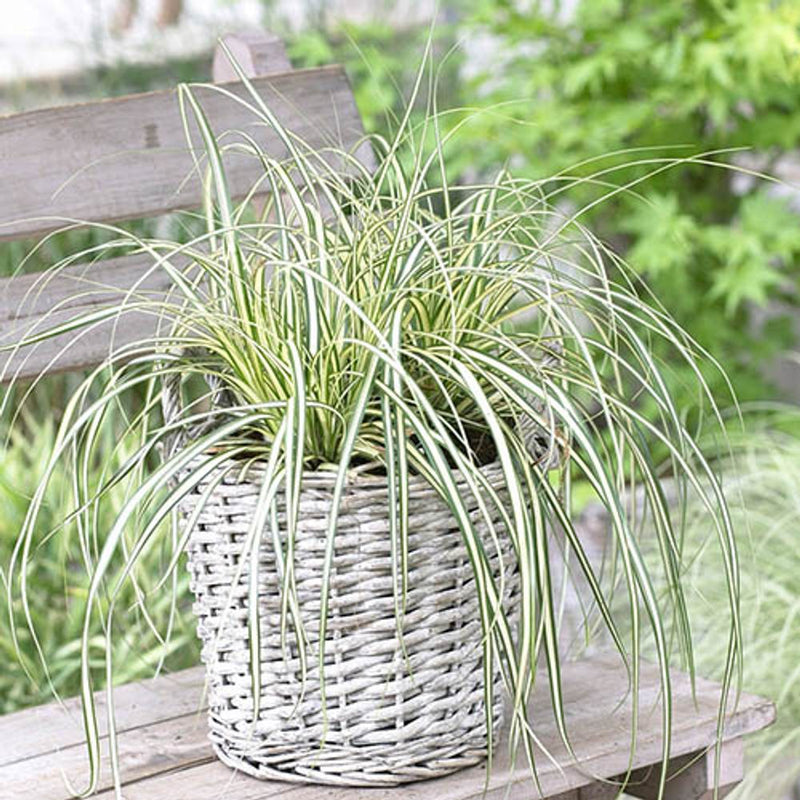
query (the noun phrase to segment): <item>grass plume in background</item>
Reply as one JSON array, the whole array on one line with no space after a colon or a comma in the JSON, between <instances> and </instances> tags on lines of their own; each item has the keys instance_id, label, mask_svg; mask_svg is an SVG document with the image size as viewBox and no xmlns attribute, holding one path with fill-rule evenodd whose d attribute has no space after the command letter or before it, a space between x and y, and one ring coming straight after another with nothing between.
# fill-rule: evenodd
<instances>
[{"instance_id":1,"label":"grass plume in background","mask_svg":"<svg viewBox=\"0 0 800 800\"><path fill-rule=\"evenodd\" d=\"M734 521L741 564L742 629L744 649L743 689L774 699L778 712L776 724L746 740L748 766L744 782L729 796L742 800L770 800L781 797L800 781L800 663L797 634L800 623L800 411L789 407L768 412L754 411L745 414L745 429L736 425L730 439L732 451L720 453L719 465ZM726 643L715 622L727 609L725 581L716 566L717 560L709 541L707 516L703 508L690 503L685 530L686 572L683 576L690 613L695 620L697 671L712 678L721 675L721 652Z\"/></svg>"}]
</instances>

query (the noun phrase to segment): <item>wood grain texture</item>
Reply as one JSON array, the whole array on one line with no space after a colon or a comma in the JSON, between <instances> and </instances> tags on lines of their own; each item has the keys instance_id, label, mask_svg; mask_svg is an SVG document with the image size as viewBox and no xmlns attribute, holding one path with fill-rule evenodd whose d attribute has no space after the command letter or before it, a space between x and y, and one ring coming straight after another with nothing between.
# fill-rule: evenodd
<instances>
[{"instance_id":1,"label":"wood grain texture","mask_svg":"<svg viewBox=\"0 0 800 800\"><path fill-rule=\"evenodd\" d=\"M543 675L531 712L537 735L557 763L557 767L540 751L537 764L543 795L538 794L522 761L512 768L505 745L501 745L485 796L485 766L476 767L438 780L405 785L396 789L369 789L331 788L259 781L234 772L214 760L206 743L204 720L193 711L200 705L197 670L149 683L148 692L157 691L159 700L145 698L141 688L133 691L127 707L119 709L125 800L258 800L280 796L289 800L461 800L508 797L529 800L540 796L589 799L614 796L614 786L598 781L626 773L629 763L630 699L625 672L613 657L597 657L566 665L563 677L569 731L580 763L571 763L556 732ZM14 786L14 797L23 800L66 800L68 793L63 787L62 768L73 779L80 781L83 752L73 720L64 730L55 719L62 713L58 707L50 706L5 717L0 728L0 742L11 736L24 743L17 750L25 754L0 769L0 787ZM688 675L673 673L675 710L672 737L673 759L705 751L714 741L719 687L702 679L698 682L697 705L693 703ZM653 665L644 665L639 696L641 712L637 747L631 763L636 770L660 763L661 731L658 671ZM725 735L728 742L772 723L775 708L764 698L744 694L737 710L728 720ZM99 796L111 800L113 794L106 771ZM57 752L52 749L62 730L72 731ZM40 736L41 719L49 719L47 741ZM726 774L735 778L735 763L729 763ZM170 688L158 688L159 681L172 681ZM148 708L135 707L140 699Z\"/></svg>"},{"instance_id":2,"label":"wood grain texture","mask_svg":"<svg viewBox=\"0 0 800 800\"><path fill-rule=\"evenodd\" d=\"M76 745L82 745L84 735L79 698L69 698L61 704L52 703L0 716L0 766L12 764ZM177 673L127 684L115 690L115 701L119 730L126 730L151 724L175 717L194 714L201 708L205 674L203 668L197 667ZM97 693L99 723L105 731L105 693Z\"/></svg>"},{"instance_id":3,"label":"wood grain texture","mask_svg":"<svg viewBox=\"0 0 800 800\"><path fill-rule=\"evenodd\" d=\"M110 259L90 265L80 265L68 268L56 275L35 274L0 280L0 348L17 344L23 337L42 332L113 303L118 303L135 292L137 296L152 299L163 297L171 284L164 270L150 270L152 257L137 255ZM85 332L63 334L26 348L0 352L0 384L45 374L91 367L101 363L111 352L125 346L141 342L156 331L158 321L154 316L132 310Z\"/></svg>"},{"instance_id":4,"label":"wood grain texture","mask_svg":"<svg viewBox=\"0 0 800 800\"><path fill-rule=\"evenodd\" d=\"M182 135L176 97L163 92L0 119L0 171L7 187L18 187L13 195L0 193L0 239L42 232L53 226L53 220L19 220L20 213L59 214L85 219L105 220L160 212L198 204L201 186L196 178L180 185L191 172L191 158ZM265 31L249 31L224 37L245 72L290 128L317 146L334 143L350 148L362 134L361 121L342 73L338 68L285 75L271 74L291 68L281 40ZM25 335L42 331L121 299L136 285L137 291L156 298L168 290L169 283L162 271L143 276L152 261L145 256L111 259L88 266L76 266L44 282L34 275L0 280L0 347L13 345ZM0 384L54 373L94 367L112 352L146 340L157 330L154 316L132 311L79 334L66 334L24 349L0 352ZM204 90L203 102L217 131L248 130L269 151L279 156L283 151L240 105ZM47 148L37 155L34 141L27 141L28 163L13 149L31 125L36 127L67 126L60 134L65 162L59 164ZM233 194L245 194L261 168L251 158L229 156L227 162ZM235 78L235 72L219 47L215 53L214 78L219 82ZM143 131L145 148L134 149L137 126ZM104 187L102 168L111 163L111 186ZM373 165L372 152L363 147L359 156L365 164ZM26 172L35 161L38 172L33 182L26 180ZM70 168L75 176L60 193L58 187L70 178ZM87 172L80 172L80 161L88 157ZM241 85L226 86L241 96ZM113 147L104 140L111 130Z\"/></svg>"},{"instance_id":5,"label":"wood grain texture","mask_svg":"<svg viewBox=\"0 0 800 800\"><path fill-rule=\"evenodd\" d=\"M117 220L147 216L200 205L202 190L187 143L175 91L163 91L0 117L0 240L36 235L63 226L62 218L86 221ZM316 69L278 73L253 79L253 85L283 124L315 149L334 145L352 148L362 135L362 123L343 69L333 66ZM207 86L194 90L217 135L229 143L236 141L236 130L250 134L264 150L280 158L286 154L276 135L239 103ZM250 190L258 173L255 158L239 153L226 154L227 173L232 195L242 196ZM240 83L229 83L224 89L243 99L248 92ZM192 140L198 147L199 137L195 129Z\"/></svg>"},{"instance_id":6,"label":"wood grain texture","mask_svg":"<svg viewBox=\"0 0 800 800\"><path fill-rule=\"evenodd\" d=\"M689 797L693 800L712 800L716 785L718 798L723 798L733 790L744 778L744 740L740 737L725 742L720 749L718 772L715 750L697 752L675 758L670 763L668 790L665 800L685 800ZM627 794L643 800L659 800L659 772L651 767L634 773L626 790Z\"/></svg>"},{"instance_id":7,"label":"wood grain texture","mask_svg":"<svg viewBox=\"0 0 800 800\"><path fill-rule=\"evenodd\" d=\"M223 35L222 40L246 75L251 78L275 72L283 72L292 69L283 41L278 35L258 30ZM217 45L213 59L212 74L214 82L223 82L237 80L237 75L228 57L222 48Z\"/></svg>"},{"instance_id":8,"label":"wood grain texture","mask_svg":"<svg viewBox=\"0 0 800 800\"><path fill-rule=\"evenodd\" d=\"M188 765L208 762L212 755L211 747L206 738L206 714L200 713L189 716L184 716L127 730L119 734L118 741L120 770L126 781L137 781ZM72 746L0 768L0 797L16 798L25 797L34 775L36 797L42 799L71 798L66 782L76 789L82 789L88 781L88 755L84 746ZM108 739L104 738L101 745L100 786L105 789L113 786L108 748ZM49 768L54 759L59 764L58 772Z\"/></svg>"}]
</instances>

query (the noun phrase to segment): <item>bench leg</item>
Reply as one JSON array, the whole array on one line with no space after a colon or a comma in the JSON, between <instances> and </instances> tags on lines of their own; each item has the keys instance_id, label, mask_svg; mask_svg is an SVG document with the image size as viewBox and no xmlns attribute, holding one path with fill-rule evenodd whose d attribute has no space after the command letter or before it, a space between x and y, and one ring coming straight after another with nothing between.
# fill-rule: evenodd
<instances>
[{"instance_id":1,"label":"bench leg","mask_svg":"<svg viewBox=\"0 0 800 800\"><path fill-rule=\"evenodd\" d=\"M619 787L609 783L601 783L600 782L589 785L550 797L548 800L613 800L619 796Z\"/></svg>"},{"instance_id":2,"label":"bench leg","mask_svg":"<svg viewBox=\"0 0 800 800\"><path fill-rule=\"evenodd\" d=\"M678 757L670 761L664 796L664 800L712 800L714 796L715 776L715 750ZM718 782L719 786L718 797L722 798L729 794L744 777L744 745L741 737L724 743L721 748ZM643 770L638 770L632 774L631 779L625 790L627 795L648 800L655 800L658 796L659 766L653 766Z\"/></svg>"}]
</instances>

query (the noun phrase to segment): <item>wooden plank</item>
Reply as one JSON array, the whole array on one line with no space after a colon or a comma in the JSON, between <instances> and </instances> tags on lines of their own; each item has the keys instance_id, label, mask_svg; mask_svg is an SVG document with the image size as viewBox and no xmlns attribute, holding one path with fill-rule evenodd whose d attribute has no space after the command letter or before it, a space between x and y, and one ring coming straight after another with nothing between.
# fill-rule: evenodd
<instances>
[{"instance_id":1,"label":"wooden plank","mask_svg":"<svg viewBox=\"0 0 800 800\"><path fill-rule=\"evenodd\" d=\"M87 369L99 364L113 351L119 355L124 349L126 353L141 342L141 337L154 333L158 325L154 315L132 310L120 315L119 321L106 320L86 328L75 334L64 334L24 349L16 349L0 355L0 384L37 378L42 375ZM68 321L74 317L75 311L53 313L48 320L54 324ZM21 329L14 327L6 336L13 343ZM6 337L1 337L0 342L5 343Z\"/></svg>"},{"instance_id":2,"label":"wooden plank","mask_svg":"<svg viewBox=\"0 0 800 800\"><path fill-rule=\"evenodd\" d=\"M148 216L200 205L203 185L195 173L185 135L175 91L163 91L64 107L33 111L0 118L0 240L40 234L64 225L54 216L85 221L116 220ZM351 149L362 135L362 123L343 69L337 65L315 69L292 71L253 79L253 85L285 126L316 149L336 144ZM227 142L236 141L235 130L248 133L267 151L279 158L286 154L276 135L239 103L206 86L195 90L217 135ZM257 161L243 154L227 153L226 163L231 192L240 197L252 188ZM246 88L237 82L224 87L239 98L248 97ZM200 140L195 129L193 142Z\"/></svg>"},{"instance_id":3,"label":"wooden plank","mask_svg":"<svg viewBox=\"0 0 800 800\"><path fill-rule=\"evenodd\" d=\"M52 703L0 716L0 765L7 765L77 745L81 747L84 737L79 698L69 698L61 704ZM119 730L127 730L178 717L195 714L201 706L205 675L202 666L176 673L127 684L115 689L115 703ZM105 730L105 693L101 692L97 696L100 729Z\"/></svg>"},{"instance_id":4,"label":"wooden plank","mask_svg":"<svg viewBox=\"0 0 800 800\"><path fill-rule=\"evenodd\" d=\"M670 760L668 781L664 800L712 800L716 785L718 798L724 798L744 779L744 743L741 737L723 743L719 755L719 770L717 775L716 754L714 749L692 753ZM634 772L626 789L627 794L643 800L659 800L659 773L654 767Z\"/></svg>"},{"instance_id":5,"label":"wooden plank","mask_svg":"<svg viewBox=\"0 0 800 800\"><path fill-rule=\"evenodd\" d=\"M552 719L547 691L541 691L533 706L532 717L537 723L536 733L557 764L550 762L541 750L538 754L538 772L541 794L531 784L530 774L524 763L511 768L507 750L501 746L488 787L485 791L485 767L479 766L436 781L409 785L402 790L402 800L475 800L479 798L521 800L552 796L595 784L599 779L626 773L629 760L630 727L629 723L630 699L617 706L628 695L623 674L609 662L592 659L568 666L564 671L565 700L571 740L580 762L574 765L561 744ZM672 735L672 751L675 756L708 747L715 735L718 688L704 680L699 686L697 707L693 706L688 678L675 673L675 716ZM642 710L637 747L632 760L634 768L660 763L661 748L659 693L657 671L650 665L643 673L640 695ZM774 708L769 701L746 694L737 712L729 721L725 736L739 736L766 726L774 720ZM306 786L287 794L287 800L309 800L324 796L325 800L377 800L387 796L383 790L365 790L331 789L319 795ZM207 800L218 795L194 794L195 800ZM138 800L136 793L131 793L128 800Z\"/></svg>"},{"instance_id":6,"label":"wooden plank","mask_svg":"<svg viewBox=\"0 0 800 800\"><path fill-rule=\"evenodd\" d=\"M62 309L100 306L110 301L119 300L122 294L141 281L137 289L144 293L161 293L169 287L170 283L163 270L144 276L153 261L151 256L145 254L112 258L90 264L80 264L67 268L56 274L39 273L0 279L0 325L21 324L23 320L40 319L57 306Z\"/></svg>"},{"instance_id":7,"label":"wooden plank","mask_svg":"<svg viewBox=\"0 0 800 800\"><path fill-rule=\"evenodd\" d=\"M334 788L257 781L236 773L218 763L205 761L205 727L195 724L197 715L188 715L184 728L176 719L150 726L146 732L135 728L120 734L120 749L127 754L123 773L126 800L153 800L159 798L202 800L225 797L229 800L244 800L285 795L290 800L383 800L390 796L411 800L466 800L470 798L538 798L524 763L511 768L506 747L501 746L485 796L485 766L479 766L439 780L406 785L397 790ZM628 767L630 697L627 690L626 677L618 662L610 658L594 658L565 666L564 685L567 717L574 747L581 763L572 765L558 737L549 705L549 695L542 680L531 711L537 735L560 766L552 764L542 752L538 758L539 776L545 798L586 788L578 797L609 794L598 780L625 773ZM672 751L675 758L707 748L714 740L719 690L713 683L698 681L697 706L693 704L688 676L674 673L675 712ZM641 705L639 739L632 766L642 768L660 761L661 747L658 669L644 664L639 698ZM45 796L25 787L24 776L34 774L59 777L61 767L80 772L82 748L73 745L47 757L18 761L6 772L0 768L0 786L13 785L20 788L14 796L26 800ZM768 725L774 717L774 706L762 698L744 695L735 714L728 721L725 737L734 738ZM48 798L66 800L67 792L57 793L57 781L47 776ZM163 770L158 764L152 753L162 754ZM111 789L106 778L103 790Z\"/></svg>"},{"instance_id":8,"label":"wooden plank","mask_svg":"<svg viewBox=\"0 0 800 800\"><path fill-rule=\"evenodd\" d=\"M230 769L214 758L207 763L191 766L125 785L125 800L194 800L198 798L213 798L217 800L263 800L290 795L297 789L297 784L260 781L244 774ZM113 790L104 790L97 795L97 800L116 800ZM327 789L319 785L314 796L322 800L327 798ZM392 790L380 790L380 800L388 800L392 795ZM353 800L360 799L363 790L355 790L352 796ZM397 800L404 800L402 787L396 791Z\"/></svg>"},{"instance_id":9,"label":"wooden plank","mask_svg":"<svg viewBox=\"0 0 800 800\"><path fill-rule=\"evenodd\" d=\"M71 267L53 278L41 280L41 274L0 280L0 346L16 343L23 336L67 321L74 316L96 310L109 301L118 301L136 285L138 294L147 293L151 297L160 297L169 287L169 281L162 271L143 276L151 261L146 255L105 260L96 264ZM77 335L69 334L14 352L0 353L0 383L37 377L44 372L52 373L92 367L102 362L112 349L140 343L156 332L157 321L153 316L131 312L116 320L101 324L88 332ZM262 30L226 35L223 39L250 78L290 69L283 42L277 37ZM214 79L219 82L235 79L235 72L221 49L217 47L214 63ZM253 175L257 174L257 165L251 163Z\"/></svg>"},{"instance_id":10,"label":"wooden plank","mask_svg":"<svg viewBox=\"0 0 800 800\"><path fill-rule=\"evenodd\" d=\"M121 732L118 738L120 770L126 781L140 780L188 765L206 763L214 757L207 736L207 724L204 712L189 716L182 716L166 721L156 722ZM0 768L0 796L11 798L27 797L25 792L31 790L31 776L35 776L35 797L50 800L68 800L72 795L67 784L77 790L84 788L88 781L88 760L86 748L82 746L73 746ZM113 786L107 747L108 740L104 738L101 743L100 788L107 789ZM49 769L54 760L58 763L58 770Z\"/></svg>"},{"instance_id":11,"label":"wooden plank","mask_svg":"<svg viewBox=\"0 0 800 800\"><path fill-rule=\"evenodd\" d=\"M76 317L101 308L111 302L120 302L134 288L139 296L153 299L163 297L171 284L164 270L148 272L153 260L145 254L111 259L93 264L71 267L54 276L28 275L0 280L0 347L17 344L23 336L45 331ZM109 354L110 350L141 342L156 332L157 320L152 314L131 311L85 332L65 334L23 349L0 352L0 384L35 377L45 372L52 373L91 367L101 363Z\"/></svg>"},{"instance_id":12,"label":"wooden plank","mask_svg":"<svg viewBox=\"0 0 800 800\"><path fill-rule=\"evenodd\" d=\"M273 798L292 800L308 797L328 800L334 790L322 786L312 787L288 783L259 781L230 769L215 759L211 762L182 769L127 785L125 789L125 800L194 800L201 797L210 800L265 800ZM377 790L351 789L345 791L351 800L406 800L408 789L421 788L426 792L423 796L429 800L438 800L438 786L452 778L448 778ZM618 796L618 789L610 785L594 783L551 796L549 800L612 800ZM535 796L527 785L522 793L508 795L510 800L532 800ZM107 790L97 795L98 800L115 800L113 790Z\"/></svg>"},{"instance_id":13,"label":"wooden plank","mask_svg":"<svg viewBox=\"0 0 800 800\"><path fill-rule=\"evenodd\" d=\"M276 72L284 72L292 69L282 38L278 36L262 30L256 30L223 35L222 40L244 73L250 78ZM212 70L213 80L219 83L236 80L238 77L229 59L220 46L215 49Z\"/></svg>"}]
</instances>

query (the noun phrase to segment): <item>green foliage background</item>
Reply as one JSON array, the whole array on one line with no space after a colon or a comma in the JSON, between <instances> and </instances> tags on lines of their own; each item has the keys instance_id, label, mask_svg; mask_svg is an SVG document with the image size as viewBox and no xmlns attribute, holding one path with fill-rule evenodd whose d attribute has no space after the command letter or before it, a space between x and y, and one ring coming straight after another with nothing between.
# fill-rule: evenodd
<instances>
[{"instance_id":1,"label":"green foliage background","mask_svg":"<svg viewBox=\"0 0 800 800\"><path fill-rule=\"evenodd\" d=\"M476 0L446 8L433 34L440 55L449 54L439 77L440 107L463 109L447 117L450 128L463 124L449 161L453 174L489 174L506 163L518 174L539 179L562 175L602 176L603 186L589 181L561 196L564 202L586 209L581 219L638 270L658 299L726 368L741 400L762 399L774 392L762 370L764 361L795 345L790 317L778 314L755 334L754 311L775 299L796 307L800 228L786 198L765 180L732 173L725 165L768 172L800 141L800 4L795 2L679 0L661 3L638 0L583 0L568 14L556 4L521 4L505 0ZM396 87L407 86L428 28L397 33L389 26L375 25L365 28L343 27L333 31L309 30L292 43L292 56L304 65L343 60L348 66L367 127L380 130L400 108ZM720 167L689 161L654 175L659 159L687 159L706 156ZM489 54L478 58L463 38L483 41ZM636 186L592 206L596 199L632 182ZM719 391L725 390L718 372L709 368L707 376ZM682 375L675 374L675 388L682 386ZM555 189L555 181L546 181L545 190Z\"/></svg>"}]
</instances>

